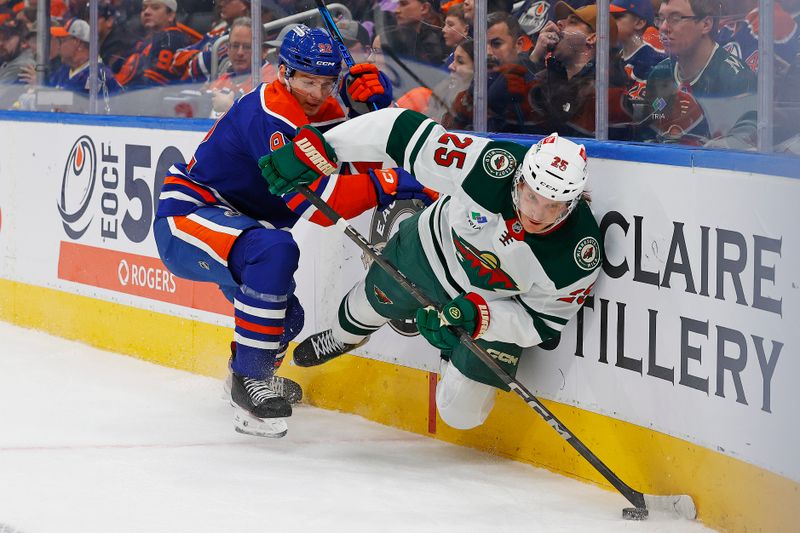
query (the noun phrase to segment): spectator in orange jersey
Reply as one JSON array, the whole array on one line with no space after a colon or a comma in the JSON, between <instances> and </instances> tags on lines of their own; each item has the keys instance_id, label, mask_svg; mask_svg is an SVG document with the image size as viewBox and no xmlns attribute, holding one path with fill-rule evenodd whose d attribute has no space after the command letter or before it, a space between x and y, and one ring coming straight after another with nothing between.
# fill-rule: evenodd
<instances>
[{"instance_id":1,"label":"spectator in orange jersey","mask_svg":"<svg viewBox=\"0 0 800 533\"><path fill-rule=\"evenodd\" d=\"M140 18L141 22L147 33L144 39L138 42L134 50L116 76L117 82L128 88L136 88L165 85L176 82L181 78L171 70L175 52L201 39L202 35L188 27L175 21L177 6L177 0L143 0Z\"/></svg>"}]
</instances>

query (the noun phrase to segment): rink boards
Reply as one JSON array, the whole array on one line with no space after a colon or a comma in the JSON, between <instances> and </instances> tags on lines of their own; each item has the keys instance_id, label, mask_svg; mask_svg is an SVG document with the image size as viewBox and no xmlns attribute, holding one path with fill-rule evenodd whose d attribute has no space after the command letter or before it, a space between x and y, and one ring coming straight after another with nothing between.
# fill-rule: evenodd
<instances>
[{"instance_id":1,"label":"rink boards","mask_svg":"<svg viewBox=\"0 0 800 533\"><path fill-rule=\"evenodd\" d=\"M687 492L695 496L701 520L712 526L744 531L777 531L789 529L789 510L800 503L800 431L797 426L800 325L800 239L796 207L800 201L797 161L774 157L588 142L593 209L607 240L604 272L579 316L569 323L555 351L529 350L521 362L519 379L547 402L567 426L634 488L649 493ZM216 376L224 374L231 325L231 307L213 286L185 281L171 275L158 260L151 228L157 193L169 164L188 159L211 123L195 121L0 113L0 318L189 371ZM406 324L381 330L358 354L312 370L285 366L282 371L303 383L312 404L357 413L380 422L536 464L593 482L605 484L533 411L512 394L502 394L486 426L467 432L452 431L437 418L431 402L439 356ZM341 296L366 270L359 250L333 230L302 224L295 231L302 250L297 292L306 309L306 334L329 327ZM361 216L353 224L374 242L385 239L410 211L401 206L387 212Z\"/></svg>"}]
</instances>

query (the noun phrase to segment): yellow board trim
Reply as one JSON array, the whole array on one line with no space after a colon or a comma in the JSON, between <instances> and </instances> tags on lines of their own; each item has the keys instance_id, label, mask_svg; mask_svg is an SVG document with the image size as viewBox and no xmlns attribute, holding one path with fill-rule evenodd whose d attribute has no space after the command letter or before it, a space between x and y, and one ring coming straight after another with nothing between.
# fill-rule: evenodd
<instances>
[{"instance_id":1,"label":"yellow board trim","mask_svg":"<svg viewBox=\"0 0 800 533\"><path fill-rule=\"evenodd\" d=\"M698 507L699 519L709 526L726 531L773 533L795 531L794 510L800 507L800 484L734 458L664 434L564 404L544 401L548 408L619 476L635 489L652 494L691 493ZM226 370L230 329L55 290L0 279L0 319L171 367L213 377L222 377ZM354 356L344 356L323 366L305 369L285 364L280 372L302 383L308 403L324 408L357 414L377 422L428 436L429 373ZM497 404L484 426L466 432L450 429L437 417L435 438L539 466L610 489L608 483L593 469L530 408L511 393L498 393Z\"/></svg>"}]
</instances>

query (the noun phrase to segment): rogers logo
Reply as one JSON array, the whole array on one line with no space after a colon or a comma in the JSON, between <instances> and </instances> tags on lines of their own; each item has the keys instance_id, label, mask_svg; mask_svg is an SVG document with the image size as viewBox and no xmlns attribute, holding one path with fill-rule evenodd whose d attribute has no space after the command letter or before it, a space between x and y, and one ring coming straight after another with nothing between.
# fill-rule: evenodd
<instances>
[{"instance_id":1,"label":"rogers logo","mask_svg":"<svg viewBox=\"0 0 800 533\"><path fill-rule=\"evenodd\" d=\"M74 144L69 154L63 175L58 207L65 231L70 238L78 239L86 232L94 215L88 210L95 185L97 172L97 160L95 147L90 137L82 135Z\"/></svg>"},{"instance_id":2,"label":"rogers logo","mask_svg":"<svg viewBox=\"0 0 800 533\"><path fill-rule=\"evenodd\" d=\"M175 276L166 270L143 266L133 263L129 264L127 260L123 259L119 263L117 271L119 281L122 286L132 286L141 287L164 292L175 293L176 289Z\"/></svg>"}]
</instances>

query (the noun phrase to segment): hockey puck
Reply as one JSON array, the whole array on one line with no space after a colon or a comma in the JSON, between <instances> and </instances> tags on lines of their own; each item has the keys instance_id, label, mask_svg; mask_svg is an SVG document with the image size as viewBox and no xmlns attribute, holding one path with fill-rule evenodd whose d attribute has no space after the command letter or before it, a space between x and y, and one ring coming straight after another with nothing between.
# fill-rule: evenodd
<instances>
[{"instance_id":1,"label":"hockey puck","mask_svg":"<svg viewBox=\"0 0 800 533\"><path fill-rule=\"evenodd\" d=\"M622 519L629 520L642 521L647 519L649 514L648 510L645 508L630 507L622 509Z\"/></svg>"}]
</instances>

